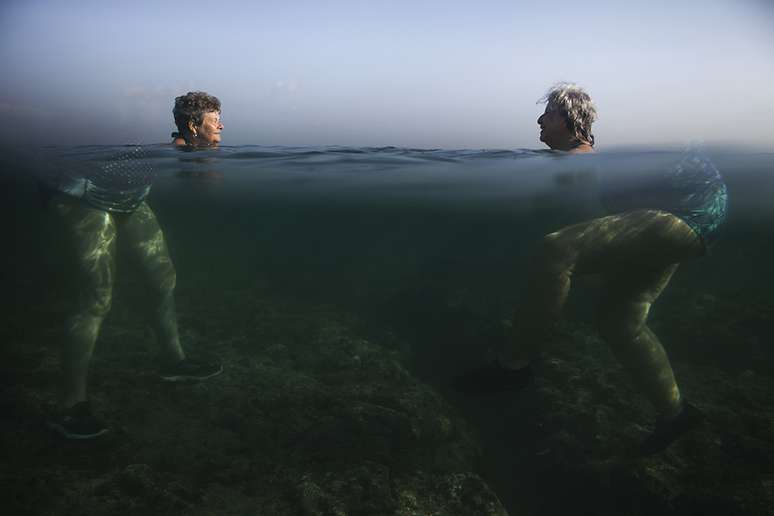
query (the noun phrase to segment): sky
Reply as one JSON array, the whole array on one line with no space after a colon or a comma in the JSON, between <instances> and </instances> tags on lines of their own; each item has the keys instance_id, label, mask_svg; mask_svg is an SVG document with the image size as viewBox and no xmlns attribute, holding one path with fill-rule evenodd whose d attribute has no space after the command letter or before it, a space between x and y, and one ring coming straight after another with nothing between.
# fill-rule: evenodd
<instances>
[{"instance_id":1,"label":"sky","mask_svg":"<svg viewBox=\"0 0 774 516\"><path fill-rule=\"evenodd\" d=\"M543 108L537 101L557 81L572 81L586 88L594 98L600 115L594 129L598 148L643 144L738 143L774 147L774 0L586 1L329 0L179 1L4 0L0 6L0 141L7 143L108 144L169 142L174 126L171 113L174 97L196 89L209 92L222 100L223 144L385 146L424 148L541 148L536 121Z\"/></svg>"}]
</instances>

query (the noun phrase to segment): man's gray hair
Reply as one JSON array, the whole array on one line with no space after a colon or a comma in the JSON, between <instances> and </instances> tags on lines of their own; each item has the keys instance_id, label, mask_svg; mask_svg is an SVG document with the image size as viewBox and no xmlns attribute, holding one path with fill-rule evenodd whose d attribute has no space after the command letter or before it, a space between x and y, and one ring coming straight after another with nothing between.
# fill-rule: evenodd
<instances>
[{"instance_id":1,"label":"man's gray hair","mask_svg":"<svg viewBox=\"0 0 774 516\"><path fill-rule=\"evenodd\" d=\"M546 103L549 110L559 110L565 117L568 128L579 142L584 142L594 146L594 137L591 131L591 126L597 118L596 108L589 94L582 88L574 83L560 82L551 87L545 95L539 102Z\"/></svg>"}]
</instances>

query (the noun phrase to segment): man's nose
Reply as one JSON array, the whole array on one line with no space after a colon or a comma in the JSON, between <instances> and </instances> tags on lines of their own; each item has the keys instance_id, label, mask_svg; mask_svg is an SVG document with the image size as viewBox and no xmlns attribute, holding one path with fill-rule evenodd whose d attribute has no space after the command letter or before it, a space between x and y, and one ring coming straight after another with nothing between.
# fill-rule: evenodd
<instances>
[{"instance_id":1,"label":"man's nose","mask_svg":"<svg viewBox=\"0 0 774 516\"><path fill-rule=\"evenodd\" d=\"M541 125L542 127L543 116L542 114L537 120L538 125Z\"/></svg>"}]
</instances>

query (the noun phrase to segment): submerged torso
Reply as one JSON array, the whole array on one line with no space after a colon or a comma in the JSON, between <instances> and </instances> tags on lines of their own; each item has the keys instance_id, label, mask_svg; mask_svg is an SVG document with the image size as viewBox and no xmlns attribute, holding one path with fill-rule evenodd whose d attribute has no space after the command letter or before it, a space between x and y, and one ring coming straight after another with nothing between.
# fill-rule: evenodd
<instances>
[{"instance_id":1,"label":"submerged torso","mask_svg":"<svg viewBox=\"0 0 774 516\"><path fill-rule=\"evenodd\" d=\"M94 207L107 211L121 213L130 213L136 210L149 194L156 174L145 158L141 149L137 147L89 167L84 167L61 171L50 186L63 193L83 200Z\"/></svg>"},{"instance_id":2,"label":"submerged torso","mask_svg":"<svg viewBox=\"0 0 774 516\"><path fill-rule=\"evenodd\" d=\"M625 182L609 177L602 183L602 201L608 212L620 212L638 209L655 209L672 213L683 220L708 244L713 242L726 216L727 194L726 186L719 171L709 159L696 155L688 155L675 166L667 169L634 179L628 178Z\"/></svg>"}]
</instances>

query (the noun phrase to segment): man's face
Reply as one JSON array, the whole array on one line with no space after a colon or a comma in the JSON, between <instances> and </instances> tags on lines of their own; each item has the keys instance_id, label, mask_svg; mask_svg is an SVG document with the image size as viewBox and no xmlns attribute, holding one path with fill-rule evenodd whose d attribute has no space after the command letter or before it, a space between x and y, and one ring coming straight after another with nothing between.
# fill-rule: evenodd
<instances>
[{"instance_id":1,"label":"man's face","mask_svg":"<svg viewBox=\"0 0 774 516\"><path fill-rule=\"evenodd\" d=\"M197 137L197 142L204 145L216 145L220 143L221 139L220 134L224 127L220 120L220 113L215 111L211 111L204 114L202 124L196 128Z\"/></svg>"},{"instance_id":2,"label":"man's face","mask_svg":"<svg viewBox=\"0 0 774 516\"><path fill-rule=\"evenodd\" d=\"M548 104L543 114L538 118L537 122L540 127L540 140L553 149L562 147L571 139L571 135L567 125L566 120L559 110Z\"/></svg>"}]
</instances>

